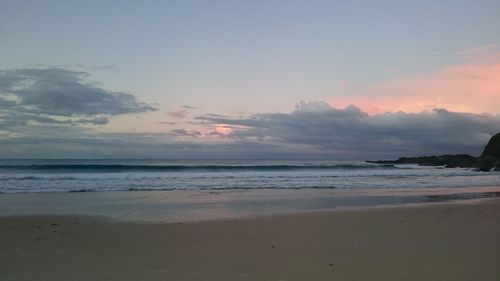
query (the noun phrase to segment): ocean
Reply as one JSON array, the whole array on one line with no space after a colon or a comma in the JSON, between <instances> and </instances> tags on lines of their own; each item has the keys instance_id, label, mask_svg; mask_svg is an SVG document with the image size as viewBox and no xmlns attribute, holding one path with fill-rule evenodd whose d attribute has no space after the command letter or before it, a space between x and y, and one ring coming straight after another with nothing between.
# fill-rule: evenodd
<instances>
[{"instance_id":1,"label":"ocean","mask_svg":"<svg viewBox=\"0 0 500 281\"><path fill-rule=\"evenodd\" d=\"M429 188L447 188L500 186L500 172L478 172L471 169L458 168L428 167L413 165L389 165L373 164L360 161L336 161L236 160L125 160L81 159L79 160L0 160L0 193L26 193L130 191L185 190L268 189L303 189L307 188L328 189Z\"/></svg>"}]
</instances>

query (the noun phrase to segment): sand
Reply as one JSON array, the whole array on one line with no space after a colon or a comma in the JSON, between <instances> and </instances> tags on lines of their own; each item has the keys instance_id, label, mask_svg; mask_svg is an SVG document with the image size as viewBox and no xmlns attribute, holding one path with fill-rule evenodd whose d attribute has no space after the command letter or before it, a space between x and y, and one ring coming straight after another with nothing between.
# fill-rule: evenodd
<instances>
[{"instance_id":1,"label":"sand","mask_svg":"<svg viewBox=\"0 0 500 281\"><path fill-rule=\"evenodd\" d=\"M483 280L500 280L500 199L428 205L387 207L254 217L254 218L181 223L146 223L114 221L96 217L74 216L26 216L0 217L0 280L107 280L270 280L344 280L406 280Z\"/></svg>"}]
</instances>

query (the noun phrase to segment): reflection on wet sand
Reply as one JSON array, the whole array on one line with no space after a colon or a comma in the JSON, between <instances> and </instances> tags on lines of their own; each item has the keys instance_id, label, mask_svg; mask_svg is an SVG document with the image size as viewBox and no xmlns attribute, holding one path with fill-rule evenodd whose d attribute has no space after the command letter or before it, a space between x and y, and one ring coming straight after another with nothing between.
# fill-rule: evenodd
<instances>
[{"instance_id":1,"label":"reflection on wet sand","mask_svg":"<svg viewBox=\"0 0 500 281\"><path fill-rule=\"evenodd\" d=\"M102 192L80 193L54 193L4 194L0 195L0 216L21 215L82 215L101 216L121 220L157 221L170 222L209 220L280 214L308 212L350 208L358 208L380 206L395 206L405 204L419 204L442 203L469 200L480 200L500 197L500 187L468 188L399 189L359 189L353 190L327 189L243 190L232 190L210 191L206 190L188 191L184 190L170 191Z\"/></svg>"}]
</instances>

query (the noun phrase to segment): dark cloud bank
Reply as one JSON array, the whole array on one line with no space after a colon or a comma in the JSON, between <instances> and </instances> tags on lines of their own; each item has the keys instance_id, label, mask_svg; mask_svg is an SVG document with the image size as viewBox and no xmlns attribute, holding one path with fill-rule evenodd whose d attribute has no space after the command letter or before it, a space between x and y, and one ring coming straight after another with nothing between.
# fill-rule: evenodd
<instances>
[{"instance_id":1,"label":"dark cloud bank","mask_svg":"<svg viewBox=\"0 0 500 281\"><path fill-rule=\"evenodd\" d=\"M76 125L80 124L101 125L108 123L108 116L132 113L140 113L155 110L154 108L144 103L139 102L133 95L121 92L114 92L105 90L85 81L89 73L59 68L26 68L28 69L0 70L0 129L10 129L23 126L29 121L45 124L61 124Z\"/></svg>"},{"instance_id":2,"label":"dark cloud bank","mask_svg":"<svg viewBox=\"0 0 500 281\"><path fill-rule=\"evenodd\" d=\"M270 143L292 146L308 147L312 156L319 157L323 156L353 159L370 159L408 155L408 156L450 153L463 153L478 154L492 135L500 131L500 117L487 114L475 114L450 112L444 109L436 109L432 111L415 114L401 112L372 115L365 113L355 106L350 106L344 109L334 109L324 102L299 103L294 112L288 113L273 113L256 115L246 118L237 119L207 116L197 117L202 121L215 124L227 124L247 128L233 131L230 137L236 140L240 140Z\"/></svg>"},{"instance_id":3,"label":"dark cloud bank","mask_svg":"<svg viewBox=\"0 0 500 281\"><path fill-rule=\"evenodd\" d=\"M322 102L299 103L292 113L272 113L252 115L245 118L233 118L226 116L211 114L195 117L197 123L208 128L222 124L233 129L231 133L224 135L215 132L203 133L189 128L177 129L163 133L95 133L91 126L105 125L113 115L140 113L155 110L152 106L138 101L133 95L121 92L108 91L86 81L89 73L59 68L30 68L32 69L0 70L0 158L58 158L62 157L105 158L249 158L268 159L272 158L329 159L375 159L451 153L468 153L477 156L490 137L500 131L500 116L450 112L444 109L413 114L403 112L368 115L353 105L343 109L335 109ZM219 141L207 141L207 136L218 136ZM193 109L183 106L183 110Z\"/></svg>"}]
</instances>

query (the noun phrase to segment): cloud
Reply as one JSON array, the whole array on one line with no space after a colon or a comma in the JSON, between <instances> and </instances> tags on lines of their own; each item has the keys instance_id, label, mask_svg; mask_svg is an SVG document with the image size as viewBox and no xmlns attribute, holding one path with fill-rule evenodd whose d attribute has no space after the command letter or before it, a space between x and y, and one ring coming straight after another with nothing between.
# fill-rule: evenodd
<instances>
[{"instance_id":1,"label":"cloud","mask_svg":"<svg viewBox=\"0 0 500 281\"><path fill-rule=\"evenodd\" d=\"M96 65L76 64L32 64L28 65L31 67L42 68L54 68L71 69L75 69L75 68L87 71L87 70L91 71L92 70L108 70L115 69L116 71L116 67L113 65Z\"/></svg>"},{"instance_id":2,"label":"cloud","mask_svg":"<svg viewBox=\"0 0 500 281\"><path fill-rule=\"evenodd\" d=\"M442 109L438 109L416 113L407 113L401 112L370 115L355 106L349 106L344 109L336 109L323 102L299 103L294 111L290 113L271 113L254 115L246 118L229 118L206 116L197 117L198 119L215 125L222 124L229 126L243 126L248 129L231 131L227 137L241 141L255 141L292 147L295 146L305 148L313 153L321 152L332 157L344 158L369 157L395 157L403 155L418 155L452 153L465 153L478 154L490 137L500 131L500 116L485 114L457 113Z\"/></svg>"},{"instance_id":3,"label":"cloud","mask_svg":"<svg viewBox=\"0 0 500 281\"><path fill-rule=\"evenodd\" d=\"M89 132L83 133L81 132L62 136L57 134L39 136L35 135L17 138L0 138L0 154L4 157L14 158L18 157L45 158L145 158L182 159L257 159L268 158L283 159L290 158L290 152L282 146L270 144L261 144L253 142L236 142L226 143L190 141L176 141L170 133L101 133L95 134ZM292 156L302 155L298 151ZM302 157L307 157L304 152Z\"/></svg>"},{"instance_id":4,"label":"cloud","mask_svg":"<svg viewBox=\"0 0 500 281\"><path fill-rule=\"evenodd\" d=\"M352 159L358 160L395 158L402 156L466 153L478 155L491 136L500 131L500 115L451 112L445 109L438 109L416 113L387 113L370 115L354 105L341 109L334 108L323 102L301 103L290 113L270 113L250 115L245 117L232 117L209 114L195 118L205 125L199 129L189 128L175 129L162 133L141 132L99 133L90 128L52 126L41 127L35 126L29 128L31 134L0 137L0 155L7 157L122 157L193 159L223 158L230 159ZM214 129L224 127L223 134Z\"/></svg>"},{"instance_id":5,"label":"cloud","mask_svg":"<svg viewBox=\"0 0 500 281\"><path fill-rule=\"evenodd\" d=\"M376 159L450 153L466 153L478 155L490 137L500 131L500 115L472 113L465 113L440 107L418 112L390 112L373 114L365 111L362 106L350 105L340 109L322 101L298 103L293 111L288 113L267 113L236 117L213 114L207 114L193 118L195 122L186 122L187 127L161 133L141 132L106 133L93 130L94 126L106 124L116 115L145 112L155 110L152 106L138 101L132 94L109 91L87 82L88 72L56 68L28 68L12 70L0 70L0 156L5 157L103 157L196 158L238 158L267 159L271 158L290 159L296 158L337 159ZM486 71L485 67L496 67L496 64L467 66L475 69L468 71L463 65L458 69L449 69L443 72L466 81L477 79L491 86L491 79L496 79L495 71ZM185 105L180 107L178 115L188 114L192 107ZM417 88L423 81L412 77L409 81ZM489 91L485 85L481 93L497 91L494 85ZM496 106L497 96L493 96L488 102ZM484 71L482 75L470 77L470 73L477 73ZM427 77L425 83L433 80Z\"/></svg>"},{"instance_id":6,"label":"cloud","mask_svg":"<svg viewBox=\"0 0 500 281\"><path fill-rule=\"evenodd\" d=\"M161 121L157 123L167 125L174 125L178 123L175 122Z\"/></svg>"},{"instance_id":7,"label":"cloud","mask_svg":"<svg viewBox=\"0 0 500 281\"><path fill-rule=\"evenodd\" d=\"M170 117L178 119L186 118L188 114L188 110L184 109L177 109L179 110L169 111L165 113Z\"/></svg>"},{"instance_id":8,"label":"cloud","mask_svg":"<svg viewBox=\"0 0 500 281\"><path fill-rule=\"evenodd\" d=\"M184 105L179 109L175 110L166 112L166 114L170 117L178 119L182 119L188 117L189 113L189 111L198 109L196 108L188 105Z\"/></svg>"},{"instance_id":9,"label":"cloud","mask_svg":"<svg viewBox=\"0 0 500 281\"><path fill-rule=\"evenodd\" d=\"M172 129L170 132L172 135L182 137L189 137L196 138L202 136L202 133L198 131L194 130L186 129Z\"/></svg>"},{"instance_id":10,"label":"cloud","mask_svg":"<svg viewBox=\"0 0 500 281\"><path fill-rule=\"evenodd\" d=\"M63 124L78 125L82 124L101 125L108 123L108 116L147 112L156 110L155 108L145 103L140 102L131 94L106 90L84 80L89 76L88 72L71 70L63 68L24 68L22 69L0 69L0 127L21 126L29 122L35 122L45 124Z\"/></svg>"},{"instance_id":11,"label":"cloud","mask_svg":"<svg viewBox=\"0 0 500 281\"><path fill-rule=\"evenodd\" d=\"M398 110L414 113L435 108L446 108L452 111L481 113L485 112L494 113L500 113L500 58L500 50L497 45L490 44L461 52L457 54L464 62L460 64L442 69L434 73L409 76L401 76L386 80L365 88L355 89L347 87L341 90L349 97L338 97L327 99L330 104L337 107L343 107L353 103L370 113L380 113Z\"/></svg>"}]
</instances>

